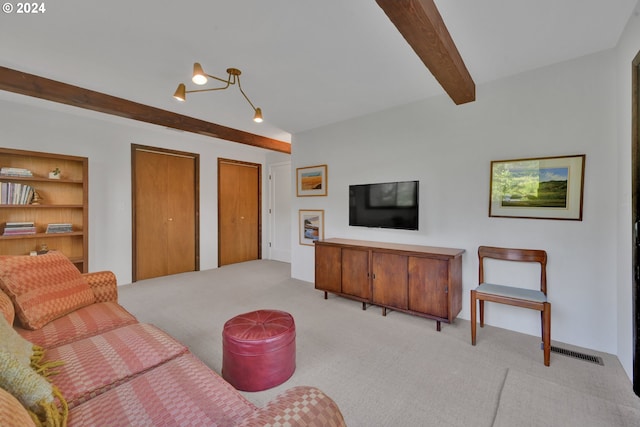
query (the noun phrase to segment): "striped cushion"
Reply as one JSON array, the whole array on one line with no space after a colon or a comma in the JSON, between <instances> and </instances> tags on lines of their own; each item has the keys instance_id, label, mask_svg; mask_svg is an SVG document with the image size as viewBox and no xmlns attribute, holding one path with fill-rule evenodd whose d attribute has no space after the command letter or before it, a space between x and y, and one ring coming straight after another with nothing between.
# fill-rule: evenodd
<instances>
[{"instance_id":1,"label":"striped cushion","mask_svg":"<svg viewBox=\"0 0 640 427\"><path fill-rule=\"evenodd\" d=\"M53 251L44 255L36 256L0 256L0 287L12 300L18 317L23 327L34 330L40 328L49 322L70 312L94 302L95 298L87 282L76 267L61 252Z\"/></svg>"},{"instance_id":2,"label":"striped cushion","mask_svg":"<svg viewBox=\"0 0 640 427\"><path fill-rule=\"evenodd\" d=\"M105 302L103 303L96 303L79 309L60 318L54 320L38 330L27 330L16 326L14 327L21 336L33 343L46 348L61 345L130 324L137 323L136 318L115 302Z\"/></svg>"},{"instance_id":3,"label":"striped cushion","mask_svg":"<svg viewBox=\"0 0 640 427\"><path fill-rule=\"evenodd\" d=\"M178 426L187 427L216 426L220 427L234 426L243 418L253 413L256 408L231 386L189 352L125 383L70 410L68 426L127 426L146 427Z\"/></svg>"},{"instance_id":4,"label":"striped cushion","mask_svg":"<svg viewBox=\"0 0 640 427\"><path fill-rule=\"evenodd\" d=\"M95 336L61 346L47 349L43 362L62 360L65 364L55 369L56 374L51 376L51 380L59 389L71 408L117 385L133 376L174 358L186 352L187 348L165 333L152 325L139 323L120 328Z\"/></svg>"}]
</instances>

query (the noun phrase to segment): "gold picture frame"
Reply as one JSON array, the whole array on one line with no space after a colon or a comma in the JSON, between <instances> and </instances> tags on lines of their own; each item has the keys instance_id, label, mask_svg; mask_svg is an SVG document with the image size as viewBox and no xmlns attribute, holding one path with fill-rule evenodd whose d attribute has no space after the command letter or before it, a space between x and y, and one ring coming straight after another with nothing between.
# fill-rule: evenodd
<instances>
[{"instance_id":1,"label":"gold picture frame","mask_svg":"<svg viewBox=\"0 0 640 427\"><path fill-rule=\"evenodd\" d=\"M318 196L327 196L327 165L316 165L318 166L303 167L297 168L296 184L296 193L297 197Z\"/></svg>"},{"instance_id":2,"label":"gold picture frame","mask_svg":"<svg viewBox=\"0 0 640 427\"><path fill-rule=\"evenodd\" d=\"M489 217L503 217L541 219L574 220L581 221L583 213L583 195L584 175L586 154L568 156L532 158L491 161Z\"/></svg>"},{"instance_id":3,"label":"gold picture frame","mask_svg":"<svg viewBox=\"0 0 640 427\"><path fill-rule=\"evenodd\" d=\"M299 241L300 245L306 245L313 246L315 241L324 239L324 210L307 210L301 209L299 212Z\"/></svg>"}]
</instances>

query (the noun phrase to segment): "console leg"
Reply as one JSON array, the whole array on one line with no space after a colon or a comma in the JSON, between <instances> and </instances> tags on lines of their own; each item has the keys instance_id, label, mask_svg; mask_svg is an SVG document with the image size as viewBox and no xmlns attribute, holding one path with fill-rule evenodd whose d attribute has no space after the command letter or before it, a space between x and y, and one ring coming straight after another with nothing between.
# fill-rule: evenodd
<instances>
[{"instance_id":1,"label":"console leg","mask_svg":"<svg viewBox=\"0 0 640 427\"><path fill-rule=\"evenodd\" d=\"M362 309L363 311L366 310L366 303L364 302L362 302Z\"/></svg>"},{"instance_id":2,"label":"console leg","mask_svg":"<svg viewBox=\"0 0 640 427\"><path fill-rule=\"evenodd\" d=\"M440 321L436 321L436 328L439 333L441 330L441 323Z\"/></svg>"},{"instance_id":3,"label":"console leg","mask_svg":"<svg viewBox=\"0 0 640 427\"><path fill-rule=\"evenodd\" d=\"M386 316L387 312L386 314L386 307L383 307L382 310L382 315L385 316Z\"/></svg>"},{"instance_id":4,"label":"console leg","mask_svg":"<svg viewBox=\"0 0 640 427\"><path fill-rule=\"evenodd\" d=\"M325 300L328 299L328 295L327 291L324 291L324 298Z\"/></svg>"}]
</instances>

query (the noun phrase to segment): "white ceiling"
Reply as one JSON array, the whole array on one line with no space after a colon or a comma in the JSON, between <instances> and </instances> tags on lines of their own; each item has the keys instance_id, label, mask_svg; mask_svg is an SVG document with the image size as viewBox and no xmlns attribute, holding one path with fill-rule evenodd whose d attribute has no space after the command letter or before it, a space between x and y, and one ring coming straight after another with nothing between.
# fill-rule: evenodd
<instances>
[{"instance_id":1,"label":"white ceiling","mask_svg":"<svg viewBox=\"0 0 640 427\"><path fill-rule=\"evenodd\" d=\"M289 141L290 134L445 93L374 0L295 0L175 1L153 0L62 0L44 2L47 11L37 14L0 13L0 65L269 137ZM631 14L639 12L637 0L435 0L438 7L476 85L532 69L614 47ZM235 88L220 92L188 95L187 103L179 103L171 97L180 81L193 89L190 79L193 62L200 62L207 73L223 77L228 66L242 69L242 87L255 105L262 108L266 122L257 125L251 120L253 111Z\"/></svg>"}]
</instances>

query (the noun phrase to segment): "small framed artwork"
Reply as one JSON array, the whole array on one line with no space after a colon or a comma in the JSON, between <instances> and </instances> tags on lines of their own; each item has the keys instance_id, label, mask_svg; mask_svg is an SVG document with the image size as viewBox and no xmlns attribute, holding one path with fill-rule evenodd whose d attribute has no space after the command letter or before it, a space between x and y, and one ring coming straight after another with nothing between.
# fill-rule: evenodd
<instances>
[{"instance_id":1,"label":"small framed artwork","mask_svg":"<svg viewBox=\"0 0 640 427\"><path fill-rule=\"evenodd\" d=\"M312 196L327 196L327 165L319 165L316 166L297 168L297 197Z\"/></svg>"},{"instance_id":2,"label":"small framed artwork","mask_svg":"<svg viewBox=\"0 0 640 427\"><path fill-rule=\"evenodd\" d=\"M510 217L544 219L582 220L583 194L585 159L585 155L492 161L491 166L489 217Z\"/></svg>"},{"instance_id":3,"label":"small framed artwork","mask_svg":"<svg viewBox=\"0 0 640 427\"><path fill-rule=\"evenodd\" d=\"M324 210L299 210L299 241L301 245L308 245L313 246L315 241L324 239Z\"/></svg>"}]
</instances>

